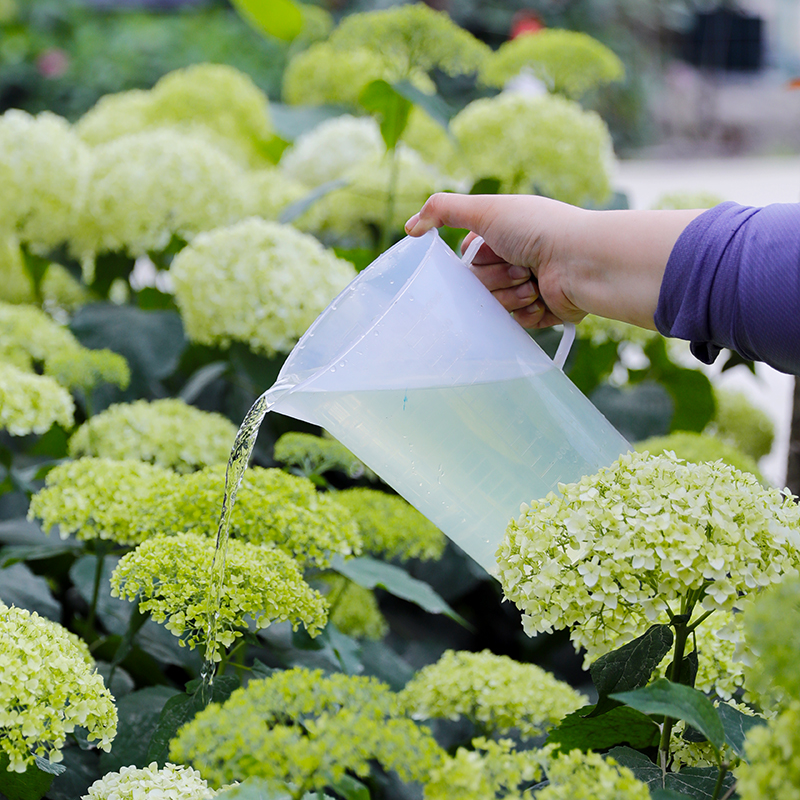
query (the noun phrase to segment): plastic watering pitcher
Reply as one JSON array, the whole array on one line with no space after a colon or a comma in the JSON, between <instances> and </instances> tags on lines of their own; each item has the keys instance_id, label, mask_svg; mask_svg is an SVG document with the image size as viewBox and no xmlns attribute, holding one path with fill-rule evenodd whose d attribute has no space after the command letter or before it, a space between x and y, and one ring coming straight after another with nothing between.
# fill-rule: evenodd
<instances>
[{"instance_id":1,"label":"plastic watering pitcher","mask_svg":"<svg viewBox=\"0 0 800 800\"><path fill-rule=\"evenodd\" d=\"M490 573L496 572L495 553L510 520L519 514L521 504L556 490L558 482L572 482L611 463L630 446L561 371L575 328L567 325L554 364L433 230L418 238L406 237L371 264L321 314L290 353L269 396L271 410L324 427ZM473 241L463 260L469 263L483 240Z\"/></svg>"}]
</instances>

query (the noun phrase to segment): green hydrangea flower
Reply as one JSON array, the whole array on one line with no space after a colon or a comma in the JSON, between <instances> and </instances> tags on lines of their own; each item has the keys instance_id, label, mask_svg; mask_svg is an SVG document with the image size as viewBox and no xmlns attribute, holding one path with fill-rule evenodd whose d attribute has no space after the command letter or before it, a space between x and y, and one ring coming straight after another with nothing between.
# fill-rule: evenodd
<instances>
[{"instance_id":1,"label":"green hydrangea flower","mask_svg":"<svg viewBox=\"0 0 800 800\"><path fill-rule=\"evenodd\" d=\"M447 757L439 768L433 771L432 777L424 786L424 800L474 800L478 798L501 797L505 800L521 800L530 796L528 792L520 792L520 784L528 784L541 778L540 754L536 751L515 751L510 740L491 741L481 737L472 741L472 749L459 747L453 757Z\"/></svg>"},{"instance_id":2,"label":"green hydrangea flower","mask_svg":"<svg viewBox=\"0 0 800 800\"><path fill-rule=\"evenodd\" d=\"M34 117L23 111L12 109L0 116L0 184L3 188L0 210L1 227L9 233L16 233L21 241L37 251L45 252L69 240L74 228L84 200L87 171L90 159L88 149L78 138L67 121L49 112Z\"/></svg>"},{"instance_id":3,"label":"green hydrangea flower","mask_svg":"<svg viewBox=\"0 0 800 800\"><path fill-rule=\"evenodd\" d=\"M599 202L608 197L613 157L611 138L605 123L595 112L585 111L577 103L553 95L531 96L515 93L503 93L495 97L473 101L451 121L451 128L462 150L466 166L475 178L492 177L500 179L502 192L525 193L532 191L576 205L592 201Z\"/></svg>"},{"instance_id":4,"label":"green hydrangea flower","mask_svg":"<svg viewBox=\"0 0 800 800\"><path fill-rule=\"evenodd\" d=\"M283 211L293 203L303 199L309 194L309 188L289 176L277 168L266 168L247 172L243 177L242 184L245 207L245 216L254 216L269 220L277 220Z\"/></svg>"},{"instance_id":5,"label":"green hydrangea flower","mask_svg":"<svg viewBox=\"0 0 800 800\"><path fill-rule=\"evenodd\" d=\"M351 513L357 524L362 537L364 551L387 558L397 558L403 561L413 558L436 560L442 557L447 540L440 530L401 497L369 488L356 487L335 493L336 501Z\"/></svg>"},{"instance_id":6,"label":"green hydrangea flower","mask_svg":"<svg viewBox=\"0 0 800 800\"><path fill-rule=\"evenodd\" d=\"M413 677L400 694L403 705L415 719L466 717L489 733L505 733L517 728L524 737L539 736L567 715L588 703L587 698L534 664L525 664L485 651L478 653L447 650L436 663L423 668Z\"/></svg>"},{"instance_id":7,"label":"green hydrangea flower","mask_svg":"<svg viewBox=\"0 0 800 800\"><path fill-rule=\"evenodd\" d=\"M653 205L652 208L656 210L704 209L711 208L723 202L725 199L714 194L705 192L672 192L661 195Z\"/></svg>"},{"instance_id":8,"label":"green hydrangea flower","mask_svg":"<svg viewBox=\"0 0 800 800\"><path fill-rule=\"evenodd\" d=\"M668 623L670 616L689 609L699 617L704 611L740 609L745 596L797 572L800 560L800 510L791 497L761 486L755 477L721 463L688 464L667 453L658 457L629 452L607 467L573 484L560 485L561 497L553 493L524 507L519 519L511 521L498 552L499 575L507 598L523 610L523 626L528 634L569 627L575 648L585 647L587 664L613 647L642 634L652 623Z\"/></svg>"},{"instance_id":9,"label":"green hydrangea flower","mask_svg":"<svg viewBox=\"0 0 800 800\"><path fill-rule=\"evenodd\" d=\"M200 236L174 258L170 270L178 303L189 338L200 343L228 347L232 341L244 341L255 351L271 356L290 351L299 338L327 305L356 275L351 263L338 258L313 238L289 226L253 218Z\"/></svg>"},{"instance_id":10,"label":"green hydrangea flower","mask_svg":"<svg viewBox=\"0 0 800 800\"><path fill-rule=\"evenodd\" d=\"M161 507L173 494L178 479L171 471L135 460L114 460L103 458L82 458L60 464L47 474L44 487L32 497L28 515L30 519L39 518L45 531L57 525L62 539L74 534L82 541L97 539L110 540L122 545L134 545L154 534L165 532L154 525L154 518Z\"/></svg>"},{"instance_id":11,"label":"green hydrangea flower","mask_svg":"<svg viewBox=\"0 0 800 800\"><path fill-rule=\"evenodd\" d=\"M14 436L21 436L33 433L44 433L56 423L67 429L72 427L74 420L74 403L69 392L51 378L27 372L0 360L0 430L4 430Z\"/></svg>"},{"instance_id":12,"label":"green hydrangea flower","mask_svg":"<svg viewBox=\"0 0 800 800\"><path fill-rule=\"evenodd\" d=\"M377 480L377 476L343 445L334 439L298 432L289 432L284 434L276 441L273 454L274 460L296 470L298 474L308 477L312 475L321 475L329 471L339 471L354 479L365 477L372 481Z\"/></svg>"},{"instance_id":13,"label":"green hydrangea flower","mask_svg":"<svg viewBox=\"0 0 800 800\"><path fill-rule=\"evenodd\" d=\"M124 389L130 384L130 370L127 362L123 356L110 350L90 350L83 347L70 352L57 353L48 358L45 364L45 374L50 375L62 385L88 393L97 386L103 383L109 383Z\"/></svg>"},{"instance_id":14,"label":"green hydrangea flower","mask_svg":"<svg viewBox=\"0 0 800 800\"><path fill-rule=\"evenodd\" d=\"M72 457L95 456L118 460L135 459L186 473L211 465L226 463L237 432L237 427L221 414L202 411L176 398L148 401L144 400L112 405L83 424L70 439L69 452Z\"/></svg>"},{"instance_id":15,"label":"green hydrangea flower","mask_svg":"<svg viewBox=\"0 0 800 800\"><path fill-rule=\"evenodd\" d=\"M579 338L590 340L593 345L598 346L610 341L619 343L628 342L644 346L652 339L659 336L658 333L619 321L588 314L576 328L576 333Z\"/></svg>"},{"instance_id":16,"label":"green hydrangea flower","mask_svg":"<svg viewBox=\"0 0 800 800\"><path fill-rule=\"evenodd\" d=\"M737 448L757 461L766 455L771 451L775 436L775 426L771 417L763 410L753 405L743 393L716 388L714 393L716 405L715 415L707 427L706 432Z\"/></svg>"},{"instance_id":17,"label":"green hydrangea flower","mask_svg":"<svg viewBox=\"0 0 800 800\"><path fill-rule=\"evenodd\" d=\"M180 730L170 746L170 759L194 764L211 782L222 783L257 776L278 789L290 784L293 797L337 783L348 771L362 778L370 772L370 762L377 761L385 770L395 770L403 781L424 780L445 756L428 731L402 716L397 699L388 686L373 678L340 674L323 675L322 671L297 668L278 673L264 680L252 680L245 688L237 689L223 705L211 704Z\"/></svg>"},{"instance_id":18,"label":"green hydrangea flower","mask_svg":"<svg viewBox=\"0 0 800 800\"><path fill-rule=\"evenodd\" d=\"M407 124L401 136L402 142L420 155L425 163L435 166L442 175L452 176L467 190L471 184L470 176L462 157L460 149L451 133L420 107L415 105L410 112Z\"/></svg>"},{"instance_id":19,"label":"green hydrangea flower","mask_svg":"<svg viewBox=\"0 0 800 800\"><path fill-rule=\"evenodd\" d=\"M335 553L347 556L360 552L361 541L356 524L347 510L330 494L318 493L310 480L287 474L281 470L252 467L245 471L231 512L230 536L254 544L278 547L305 565L327 566ZM161 506L159 524L162 530L177 531L188 530L211 537L216 536L225 484L225 467L216 465L182 477L169 500Z\"/></svg>"},{"instance_id":20,"label":"green hydrangea flower","mask_svg":"<svg viewBox=\"0 0 800 800\"><path fill-rule=\"evenodd\" d=\"M76 125L76 131L83 140L93 145L102 144L128 134L161 127L173 127L201 136L245 166L262 166L269 161L265 154L265 148L274 135L270 118L268 98L247 75L228 65L216 64L197 64L168 73L149 91L136 90L104 96Z\"/></svg>"},{"instance_id":21,"label":"green hydrangea flower","mask_svg":"<svg viewBox=\"0 0 800 800\"><path fill-rule=\"evenodd\" d=\"M389 630L388 622L381 612L374 592L357 584L343 576L332 573L326 573L317 578L329 604L329 619L341 632L353 637L379 641L385 637Z\"/></svg>"},{"instance_id":22,"label":"green hydrangea flower","mask_svg":"<svg viewBox=\"0 0 800 800\"><path fill-rule=\"evenodd\" d=\"M598 753L573 750L569 754L547 758L545 764L546 773L549 784L536 794L537 800L577 800L583 798L594 800L650 800L650 792L647 785L636 778L631 770L618 764L612 758L605 758Z\"/></svg>"},{"instance_id":23,"label":"green hydrangea flower","mask_svg":"<svg viewBox=\"0 0 800 800\"><path fill-rule=\"evenodd\" d=\"M635 445L636 451L649 453L656 455L667 452L672 452L679 458L690 462L721 461L743 472L753 473L762 485L765 481L753 459L733 446L708 435L685 431L680 431L661 437L652 437Z\"/></svg>"},{"instance_id":24,"label":"green hydrangea flower","mask_svg":"<svg viewBox=\"0 0 800 800\"><path fill-rule=\"evenodd\" d=\"M280 168L286 175L312 188L339 178L366 159L380 157L387 151L377 122L372 117L356 117L344 114L325 121L298 138L293 145L284 152L280 162Z\"/></svg>"},{"instance_id":25,"label":"green hydrangea flower","mask_svg":"<svg viewBox=\"0 0 800 800\"><path fill-rule=\"evenodd\" d=\"M186 766L167 763L161 768L154 762L143 768L132 766L123 767L117 772L108 773L89 787L82 800L161 800L208 800L217 794L201 776L198 771Z\"/></svg>"},{"instance_id":26,"label":"green hydrangea flower","mask_svg":"<svg viewBox=\"0 0 800 800\"><path fill-rule=\"evenodd\" d=\"M134 257L164 250L174 235L189 240L201 232L234 222L245 215L244 191L241 184L244 171L229 156L202 137L170 128L159 128L126 135L93 148L93 166L88 184L86 210L71 245L74 252L85 259L104 251L113 252L123 251Z\"/></svg>"},{"instance_id":27,"label":"green hydrangea flower","mask_svg":"<svg viewBox=\"0 0 800 800\"><path fill-rule=\"evenodd\" d=\"M182 533L174 536L159 536L148 539L120 560L111 577L112 595L138 603L140 610L145 611L191 648L206 643L212 570L215 548L214 540L195 533ZM221 648L229 646L247 630L249 620L260 630L277 621L290 621L296 630L301 623L313 637L323 628L327 620L327 605L323 598L304 581L299 566L292 558L278 550L229 539L225 563L225 578L217 617L219 628L216 644L215 660L221 660Z\"/></svg>"},{"instance_id":28,"label":"green hydrangea flower","mask_svg":"<svg viewBox=\"0 0 800 800\"><path fill-rule=\"evenodd\" d=\"M0 682L0 749L9 759L8 771L23 772L34 763L34 755L59 763L67 734L79 726L87 728L89 740L96 742L99 748L108 751L116 734L117 716L113 698L96 670L86 645L60 625L24 609L9 607L0 602L0 672L7 678Z\"/></svg>"},{"instance_id":29,"label":"green hydrangea flower","mask_svg":"<svg viewBox=\"0 0 800 800\"><path fill-rule=\"evenodd\" d=\"M620 80L624 77L624 66L618 56L606 46L587 34L563 29L546 29L533 36L520 36L502 44L485 63L481 73L481 80L487 85L501 87L524 70L529 71L545 84L549 91L563 95L571 99L577 99L596 87Z\"/></svg>"}]
</instances>

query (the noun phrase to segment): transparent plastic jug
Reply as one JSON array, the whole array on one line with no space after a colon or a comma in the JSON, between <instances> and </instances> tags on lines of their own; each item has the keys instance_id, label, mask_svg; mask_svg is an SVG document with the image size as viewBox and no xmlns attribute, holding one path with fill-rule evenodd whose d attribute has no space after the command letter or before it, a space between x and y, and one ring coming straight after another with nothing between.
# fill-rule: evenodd
<instances>
[{"instance_id":1,"label":"transparent plastic jug","mask_svg":"<svg viewBox=\"0 0 800 800\"><path fill-rule=\"evenodd\" d=\"M403 239L364 270L315 321L290 354L271 392L271 410L324 427L490 573L496 572L495 554L510 519L519 515L520 505L557 490L558 482L573 482L613 461L630 446L560 370L570 344L565 333L554 363L517 323L433 230L421 237ZM470 262L481 243L476 239L463 259Z\"/></svg>"}]
</instances>

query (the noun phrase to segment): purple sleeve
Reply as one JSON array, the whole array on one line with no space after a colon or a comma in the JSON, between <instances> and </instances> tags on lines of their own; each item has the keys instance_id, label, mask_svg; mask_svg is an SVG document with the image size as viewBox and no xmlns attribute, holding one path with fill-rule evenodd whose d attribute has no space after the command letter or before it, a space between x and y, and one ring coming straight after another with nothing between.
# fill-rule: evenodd
<instances>
[{"instance_id":1,"label":"purple sleeve","mask_svg":"<svg viewBox=\"0 0 800 800\"><path fill-rule=\"evenodd\" d=\"M793 374L800 374L800 204L776 204L760 208L724 203L700 215L688 225L677 241L670 256L662 283L655 319L656 326L663 335L690 340L693 354L704 363L712 363L722 348L733 349L747 359L766 362L778 370Z\"/></svg>"}]
</instances>

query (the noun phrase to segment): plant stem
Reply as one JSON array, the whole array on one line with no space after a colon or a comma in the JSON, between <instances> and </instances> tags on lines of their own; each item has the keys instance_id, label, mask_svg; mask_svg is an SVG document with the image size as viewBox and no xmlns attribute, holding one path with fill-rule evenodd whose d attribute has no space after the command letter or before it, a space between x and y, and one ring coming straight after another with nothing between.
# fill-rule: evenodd
<instances>
[{"instance_id":1,"label":"plant stem","mask_svg":"<svg viewBox=\"0 0 800 800\"><path fill-rule=\"evenodd\" d=\"M726 775L728 770L728 766L726 762L724 762L719 765L719 772L717 780L712 796L711 800L715 800L719 797L719 793L722 787L725 775Z\"/></svg>"},{"instance_id":2,"label":"plant stem","mask_svg":"<svg viewBox=\"0 0 800 800\"><path fill-rule=\"evenodd\" d=\"M391 237L393 219L395 212L397 185L399 169L399 161L396 144L390 151L390 176L388 188L386 215L381 231L379 246L379 252L382 253L388 249Z\"/></svg>"},{"instance_id":3,"label":"plant stem","mask_svg":"<svg viewBox=\"0 0 800 800\"><path fill-rule=\"evenodd\" d=\"M675 623L675 631L674 654L669 680L679 684L686 645L690 631L687 622ZM665 770L669 753L669 747L671 732L676 720L665 716L659 747L659 758L663 770ZM683 619L690 615L682 615Z\"/></svg>"},{"instance_id":4,"label":"plant stem","mask_svg":"<svg viewBox=\"0 0 800 800\"><path fill-rule=\"evenodd\" d=\"M100 581L101 583L105 555L106 553L105 549L102 545L97 549L96 556L97 560L95 569L92 599L87 620L87 627L90 632L95 632L96 607L99 597Z\"/></svg>"}]
</instances>

